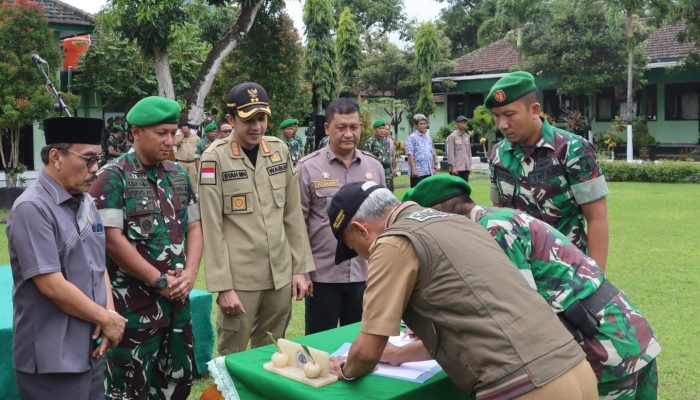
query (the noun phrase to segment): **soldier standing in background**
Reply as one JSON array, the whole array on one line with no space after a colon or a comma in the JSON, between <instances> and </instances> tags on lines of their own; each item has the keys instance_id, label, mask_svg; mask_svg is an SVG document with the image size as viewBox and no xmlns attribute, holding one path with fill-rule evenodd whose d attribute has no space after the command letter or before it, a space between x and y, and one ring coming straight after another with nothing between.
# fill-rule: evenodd
<instances>
[{"instance_id":1,"label":"soldier standing in background","mask_svg":"<svg viewBox=\"0 0 700 400\"><path fill-rule=\"evenodd\" d=\"M89 192L94 198L105 228L107 242L108 268L112 282L112 292L116 309L128 318L124 336L118 347L109 353L106 380L106 397L115 399L132 398L186 399L190 392L194 366L193 345L189 292L193 288L199 267L203 245L198 203L185 168L166 159L172 150L180 109L178 102L157 96L141 99L126 115L134 136L134 151L101 169Z\"/></svg>"},{"instance_id":2,"label":"soldier standing in background","mask_svg":"<svg viewBox=\"0 0 700 400\"><path fill-rule=\"evenodd\" d=\"M386 122L382 119L378 119L373 122L374 135L366 140L364 145L364 149L376 157L381 163L384 170L384 174L387 188L393 192L393 172L391 158L391 150L389 141L387 135Z\"/></svg>"},{"instance_id":3,"label":"soldier standing in background","mask_svg":"<svg viewBox=\"0 0 700 400\"><path fill-rule=\"evenodd\" d=\"M608 225L606 197L608 193L607 184L593 147L589 142L579 136L552 126L539 116L542 107L537 99L534 77L526 71L516 71L501 78L493 86L485 101L485 106L492 110L496 126L503 134L505 139L494 146L491 157L491 199L494 205L519 209L553 226L582 250L588 254L605 270L608 250Z\"/></svg>"},{"instance_id":4,"label":"soldier standing in background","mask_svg":"<svg viewBox=\"0 0 700 400\"><path fill-rule=\"evenodd\" d=\"M289 154L292 160L293 165L296 166L298 160L305 155L303 145L300 138L295 135L298 129L298 119L287 119L281 122L280 127L282 135L281 140L288 146Z\"/></svg>"}]
</instances>

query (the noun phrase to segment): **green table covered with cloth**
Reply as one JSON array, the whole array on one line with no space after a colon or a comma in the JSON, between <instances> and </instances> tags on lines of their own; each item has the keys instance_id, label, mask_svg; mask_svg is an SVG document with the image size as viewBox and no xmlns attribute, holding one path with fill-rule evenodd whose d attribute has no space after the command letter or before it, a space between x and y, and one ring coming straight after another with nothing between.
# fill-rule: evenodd
<instances>
[{"instance_id":1,"label":"green table covered with cloth","mask_svg":"<svg viewBox=\"0 0 700 400\"><path fill-rule=\"evenodd\" d=\"M11 267L7 265L0 265L0 400L19 399L17 391L12 363L13 314L12 301L13 281ZM193 330L195 345L194 350L196 367L199 373L207 373L207 361L211 359L214 343L214 334L211 321L212 295L205 291L194 289L190 294Z\"/></svg>"},{"instance_id":2,"label":"green table covered with cloth","mask_svg":"<svg viewBox=\"0 0 700 400\"><path fill-rule=\"evenodd\" d=\"M459 399L469 398L455 386L442 370L426 382L421 384L378 376L369 375L350 382L341 381L319 388L315 388L289 379L263 369L263 364L269 361L276 348L272 344L262 347L214 359L209 364L210 373L220 391L226 399L284 399L288 400L333 399ZM357 323L346 326L295 339L294 341L333 354L342 344L353 342L361 325Z\"/></svg>"}]
</instances>

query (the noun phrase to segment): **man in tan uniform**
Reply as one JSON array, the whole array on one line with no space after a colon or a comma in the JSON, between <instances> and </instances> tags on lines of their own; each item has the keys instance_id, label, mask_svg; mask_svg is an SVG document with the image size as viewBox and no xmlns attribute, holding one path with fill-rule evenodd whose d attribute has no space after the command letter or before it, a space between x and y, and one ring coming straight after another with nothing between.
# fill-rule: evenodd
<instances>
[{"instance_id":1,"label":"man in tan uniform","mask_svg":"<svg viewBox=\"0 0 700 400\"><path fill-rule=\"evenodd\" d=\"M299 185L285 145L277 137L264 136L271 113L265 89L256 83L246 82L233 87L228 93L226 118L235 131L228 138L215 140L202 154L200 173L200 200L205 244L205 266L208 290L218 293L219 314L217 323L218 339L218 352L222 355L245 350L249 339L252 347L270 344L266 331L272 332L276 338L283 336L291 314L291 298L302 300L306 294L305 274L314 268L300 205Z\"/></svg>"},{"instance_id":2,"label":"man in tan uniform","mask_svg":"<svg viewBox=\"0 0 700 400\"><path fill-rule=\"evenodd\" d=\"M346 380L351 380L371 372L379 361L389 336L398 335L402 318L423 341L424 348L413 360L435 358L455 384L466 393L476 395L476 399L502 400L515 399L597 399L596 379L579 346L553 313L546 302L530 287L490 235L479 225L464 217L419 206L412 202L401 204L391 192L372 182L347 184L338 191L329 207L329 220L335 237L339 239L336 256L339 261L358 255L369 260L362 325L346 359L331 358L331 372Z\"/></svg>"},{"instance_id":3,"label":"man in tan uniform","mask_svg":"<svg viewBox=\"0 0 700 400\"><path fill-rule=\"evenodd\" d=\"M197 194L197 170L196 170L194 154L199 142L199 137L191 132L188 124L179 124L180 133L175 136L174 145L178 148L175 152L176 161L185 168L192 184L194 190Z\"/></svg>"},{"instance_id":4,"label":"man in tan uniform","mask_svg":"<svg viewBox=\"0 0 700 400\"><path fill-rule=\"evenodd\" d=\"M360 138L362 127L358 105L351 100L341 98L329 104L326 110L325 130L330 144L301 159L298 163L301 192L301 203L314 259L316 270L310 274L311 296L306 298L305 317L306 335L352 323L360 322L362 314L362 300L367 273L367 263L357 257L335 265L335 250L337 242L332 233L327 218L327 209L334 194L344 185L351 182L373 180L385 185L384 170L381 163L371 154L357 149Z\"/></svg>"}]
</instances>

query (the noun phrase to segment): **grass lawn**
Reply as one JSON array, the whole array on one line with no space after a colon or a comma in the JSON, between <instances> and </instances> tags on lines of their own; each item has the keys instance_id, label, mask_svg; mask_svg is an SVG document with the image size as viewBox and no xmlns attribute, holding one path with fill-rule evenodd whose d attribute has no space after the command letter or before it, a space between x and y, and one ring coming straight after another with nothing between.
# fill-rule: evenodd
<instances>
[{"instance_id":1,"label":"grass lawn","mask_svg":"<svg viewBox=\"0 0 700 400\"><path fill-rule=\"evenodd\" d=\"M662 352L658 360L660 379L660 398L682 400L700 397L700 375L696 371L696 364L700 357L700 347L696 341L700 336L700 326L698 322L700 275L697 270L700 259L700 185L627 183L609 183L610 195L607 200L610 225L610 251L608 265L608 275L649 318L662 346ZM303 302L294 302L292 319L287 332L288 339L302 336L304 331ZM489 205L488 180L477 174L472 181L473 197L480 204ZM195 381L190 399L198 399L201 393L212 381L206 378ZM4 228L0 236L0 263L9 263ZM400 199L409 184L405 176L398 179L396 193ZM206 289L202 267L197 282L197 288ZM216 306L211 320L216 321Z\"/></svg>"}]
</instances>

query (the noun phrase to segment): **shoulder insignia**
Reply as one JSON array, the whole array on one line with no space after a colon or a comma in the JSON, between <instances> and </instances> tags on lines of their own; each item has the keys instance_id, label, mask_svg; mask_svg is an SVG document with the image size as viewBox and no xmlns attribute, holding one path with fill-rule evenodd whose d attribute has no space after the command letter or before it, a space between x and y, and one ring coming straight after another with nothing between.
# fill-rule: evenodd
<instances>
[{"instance_id":1,"label":"shoulder insignia","mask_svg":"<svg viewBox=\"0 0 700 400\"><path fill-rule=\"evenodd\" d=\"M317 156L320 155L320 151L318 149L310 154L307 155L303 157L297 161L297 166L298 166L307 160L308 160Z\"/></svg>"},{"instance_id":2,"label":"shoulder insignia","mask_svg":"<svg viewBox=\"0 0 700 400\"><path fill-rule=\"evenodd\" d=\"M272 152L268 143L266 139L262 139L260 143L260 148L264 156L268 156L272 155Z\"/></svg>"},{"instance_id":3,"label":"shoulder insignia","mask_svg":"<svg viewBox=\"0 0 700 400\"><path fill-rule=\"evenodd\" d=\"M277 162L281 162L282 160L282 158L279 152L277 151L275 151L272 155L270 159L271 161L276 163Z\"/></svg>"},{"instance_id":4,"label":"shoulder insignia","mask_svg":"<svg viewBox=\"0 0 700 400\"><path fill-rule=\"evenodd\" d=\"M199 184L202 185L217 185L217 163L214 161L201 161L200 171Z\"/></svg>"},{"instance_id":5,"label":"shoulder insignia","mask_svg":"<svg viewBox=\"0 0 700 400\"><path fill-rule=\"evenodd\" d=\"M242 153L241 151L240 144L237 142L232 140L231 142L230 140L230 151L231 157L238 158L242 157Z\"/></svg>"}]
</instances>

